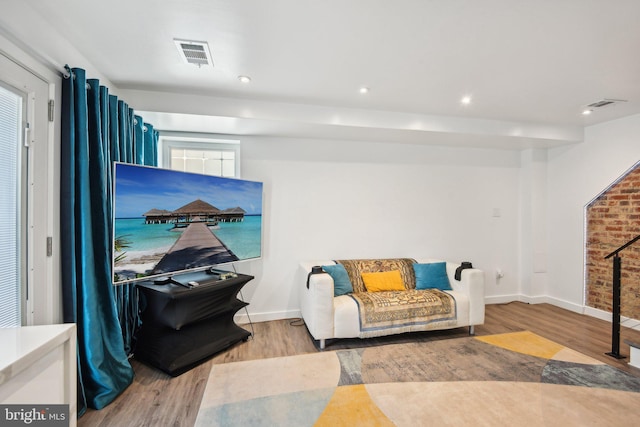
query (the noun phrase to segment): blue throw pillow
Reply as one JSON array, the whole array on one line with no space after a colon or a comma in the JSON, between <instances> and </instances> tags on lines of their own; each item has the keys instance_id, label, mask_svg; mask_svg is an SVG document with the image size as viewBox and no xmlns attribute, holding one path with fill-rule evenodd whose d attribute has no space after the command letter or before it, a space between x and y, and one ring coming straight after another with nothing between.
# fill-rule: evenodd
<instances>
[{"instance_id":1,"label":"blue throw pillow","mask_svg":"<svg viewBox=\"0 0 640 427\"><path fill-rule=\"evenodd\" d=\"M413 266L416 278L416 289L420 290L429 289L452 290L446 270L446 262L439 262L435 263L428 263L424 264L414 263Z\"/></svg>"},{"instance_id":2,"label":"blue throw pillow","mask_svg":"<svg viewBox=\"0 0 640 427\"><path fill-rule=\"evenodd\" d=\"M334 282L334 296L338 296L354 292L353 291L353 288L346 270L342 264L336 264L334 265L328 265L322 266L323 270L331 276Z\"/></svg>"}]
</instances>

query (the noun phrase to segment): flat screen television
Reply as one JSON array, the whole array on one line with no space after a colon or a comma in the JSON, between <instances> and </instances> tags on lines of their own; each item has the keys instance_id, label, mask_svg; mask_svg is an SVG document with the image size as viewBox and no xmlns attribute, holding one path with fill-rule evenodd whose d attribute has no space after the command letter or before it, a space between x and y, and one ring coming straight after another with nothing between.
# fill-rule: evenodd
<instances>
[{"instance_id":1,"label":"flat screen television","mask_svg":"<svg viewBox=\"0 0 640 427\"><path fill-rule=\"evenodd\" d=\"M199 174L152 167L114 162L113 211L113 251L112 268L114 284L153 279L168 280L181 273L210 269L219 265L260 258L262 245L262 220L263 186L261 182Z\"/></svg>"}]
</instances>

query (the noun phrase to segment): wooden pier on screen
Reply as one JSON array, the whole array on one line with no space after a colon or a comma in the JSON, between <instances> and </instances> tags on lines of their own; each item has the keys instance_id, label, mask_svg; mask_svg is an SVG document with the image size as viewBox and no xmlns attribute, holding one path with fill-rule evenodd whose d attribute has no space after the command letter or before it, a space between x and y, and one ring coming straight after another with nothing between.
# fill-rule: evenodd
<instances>
[{"instance_id":1,"label":"wooden pier on screen","mask_svg":"<svg viewBox=\"0 0 640 427\"><path fill-rule=\"evenodd\" d=\"M193 222L183 229L182 234L174 244L158 263L153 270L152 274L162 274L162 273L199 267L207 265L219 264L237 261L238 257L218 239L204 222Z\"/></svg>"}]
</instances>

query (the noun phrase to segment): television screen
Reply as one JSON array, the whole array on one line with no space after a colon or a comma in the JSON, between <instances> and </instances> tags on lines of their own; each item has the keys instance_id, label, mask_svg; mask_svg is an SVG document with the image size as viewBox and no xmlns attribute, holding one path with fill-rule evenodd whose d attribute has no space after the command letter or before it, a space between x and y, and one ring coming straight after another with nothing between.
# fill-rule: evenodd
<instances>
[{"instance_id":1,"label":"television screen","mask_svg":"<svg viewBox=\"0 0 640 427\"><path fill-rule=\"evenodd\" d=\"M221 264L259 258L261 254L263 184L259 182L184 172L116 162L114 166L113 251L113 280L115 284L159 277L168 278L182 272L202 270Z\"/></svg>"}]
</instances>

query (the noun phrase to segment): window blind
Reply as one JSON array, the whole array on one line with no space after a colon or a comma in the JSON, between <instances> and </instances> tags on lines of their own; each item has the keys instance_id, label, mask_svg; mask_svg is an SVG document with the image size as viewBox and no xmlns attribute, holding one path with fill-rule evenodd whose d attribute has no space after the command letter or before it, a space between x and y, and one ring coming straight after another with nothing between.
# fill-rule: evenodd
<instances>
[{"instance_id":1,"label":"window blind","mask_svg":"<svg viewBox=\"0 0 640 427\"><path fill-rule=\"evenodd\" d=\"M19 194L18 190L19 156L22 116L22 97L0 86L0 252L0 327L12 327L21 325L20 277L19 215Z\"/></svg>"}]
</instances>

